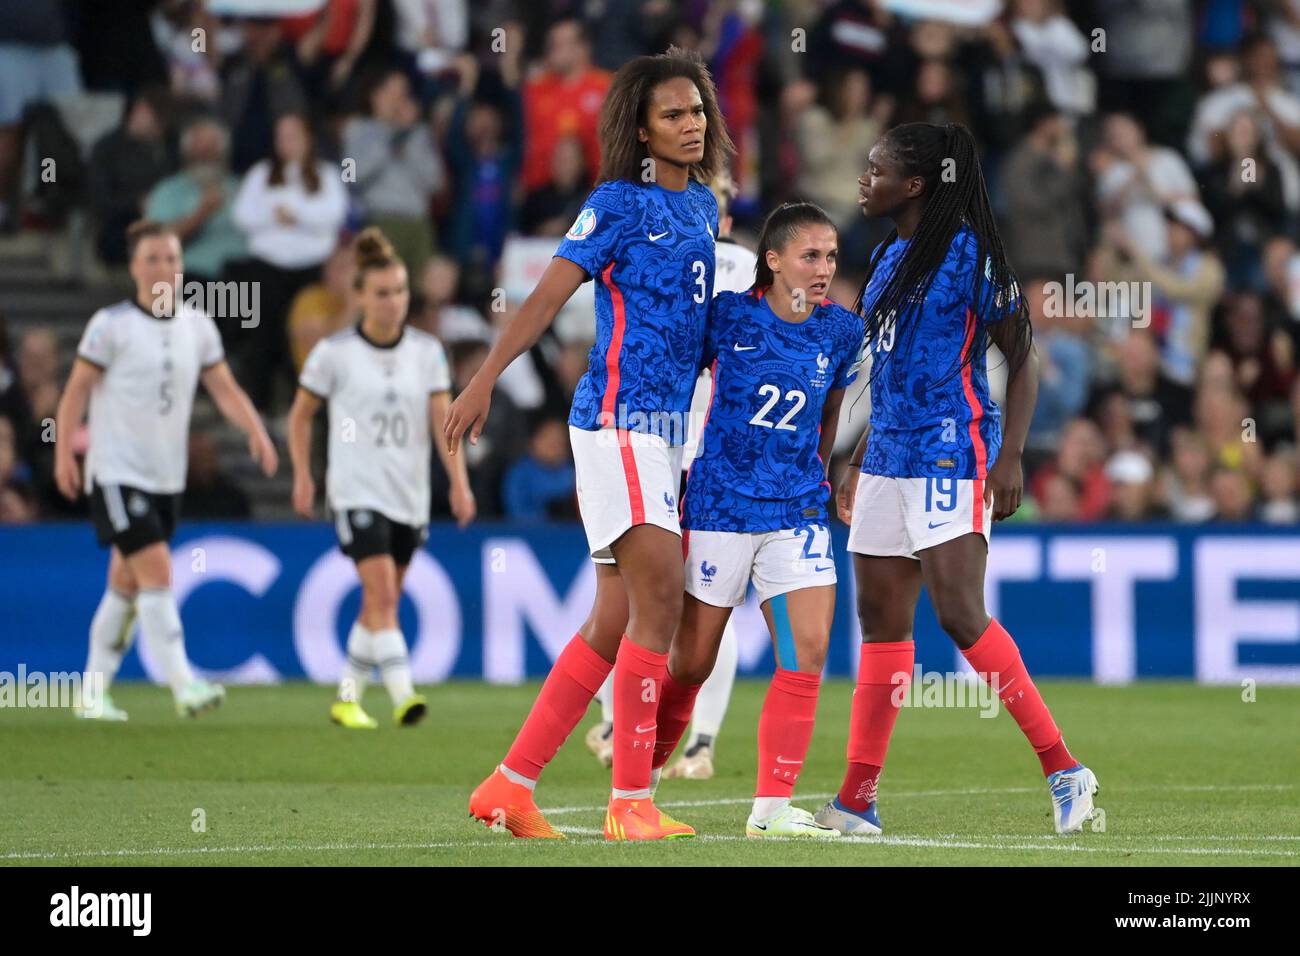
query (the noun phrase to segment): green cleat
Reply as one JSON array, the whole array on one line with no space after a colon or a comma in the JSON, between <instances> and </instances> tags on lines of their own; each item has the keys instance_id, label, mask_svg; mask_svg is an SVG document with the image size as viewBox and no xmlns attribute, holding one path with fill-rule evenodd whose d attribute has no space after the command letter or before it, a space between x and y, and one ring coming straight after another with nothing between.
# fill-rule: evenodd
<instances>
[{"instance_id":1,"label":"green cleat","mask_svg":"<svg viewBox=\"0 0 1300 956\"><path fill-rule=\"evenodd\" d=\"M111 721L116 722L124 722L128 720L127 712L115 706L109 693L105 693L100 696L99 706L82 706L74 709L74 716L79 719Z\"/></svg>"},{"instance_id":2,"label":"green cleat","mask_svg":"<svg viewBox=\"0 0 1300 956\"><path fill-rule=\"evenodd\" d=\"M221 704L225 696L225 691L221 684L213 684L201 679L196 679L184 688L176 695L175 704L178 717L195 717L208 710L214 709Z\"/></svg>"},{"instance_id":3,"label":"green cleat","mask_svg":"<svg viewBox=\"0 0 1300 956\"><path fill-rule=\"evenodd\" d=\"M423 695L414 694L394 709L394 719L399 725L406 726L414 725L423 719L427 713L427 700Z\"/></svg>"},{"instance_id":4,"label":"green cleat","mask_svg":"<svg viewBox=\"0 0 1300 956\"><path fill-rule=\"evenodd\" d=\"M377 721L365 712L358 702L337 700L330 707L330 718L333 723L349 729L377 729L378 725Z\"/></svg>"}]
</instances>

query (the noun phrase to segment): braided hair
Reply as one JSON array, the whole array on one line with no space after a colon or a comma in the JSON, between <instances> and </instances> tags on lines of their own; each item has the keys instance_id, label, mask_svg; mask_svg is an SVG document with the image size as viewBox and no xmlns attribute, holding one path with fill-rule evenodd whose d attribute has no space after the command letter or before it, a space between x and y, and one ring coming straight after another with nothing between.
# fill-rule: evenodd
<instances>
[{"instance_id":1,"label":"braided hair","mask_svg":"<svg viewBox=\"0 0 1300 956\"><path fill-rule=\"evenodd\" d=\"M889 129L882 141L908 175L925 179L922 215L909 245L889 279L870 302L864 302L868 286L884 252L899 238L896 227L874 252L853 309L864 316L867 348L882 335L894 334L894 348L877 352L871 375L874 379L897 348L910 348L922 306L959 230L964 226L972 230L977 248L973 303L992 303L991 314L981 314L974 338L961 363L952 370L952 376L988 348L986 323L1014 322L1009 335L1000 335L1010 379L1016 375L1034 346L1027 308L1014 272L1009 265L990 202L972 133L961 124L908 123ZM991 283L993 295L985 296L985 283ZM956 175L943 177L947 165Z\"/></svg>"}]
</instances>

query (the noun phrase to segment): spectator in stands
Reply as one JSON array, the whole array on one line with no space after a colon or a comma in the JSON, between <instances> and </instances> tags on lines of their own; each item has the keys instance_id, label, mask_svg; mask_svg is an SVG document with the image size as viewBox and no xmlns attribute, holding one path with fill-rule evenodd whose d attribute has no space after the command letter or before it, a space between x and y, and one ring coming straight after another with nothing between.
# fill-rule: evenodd
<instances>
[{"instance_id":1,"label":"spectator in stands","mask_svg":"<svg viewBox=\"0 0 1300 956\"><path fill-rule=\"evenodd\" d=\"M1242 471L1226 467L1219 467L1214 472L1211 478L1210 486L1215 505L1215 520L1221 522L1244 522L1251 519L1253 511L1253 497L1249 479Z\"/></svg>"},{"instance_id":2,"label":"spectator in stands","mask_svg":"<svg viewBox=\"0 0 1300 956\"><path fill-rule=\"evenodd\" d=\"M317 342L343 329L357 320L356 292L353 281L356 257L350 244L340 243L322 267L320 281L307 286L297 293L291 305L287 322L287 330L291 359L296 373L300 372L308 354Z\"/></svg>"},{"instance_id":3,"label":"spectator in stands","mask_svg":"<svg viewBox=\"0 0 1300 956\"><path fill-rule=\"evenodd\" d=\"M1242 44L1243 77L1240 81L1210 91L1198 102L1187 142L1187 151L1194 164L1201 166L1210 164L1216 156L1215 141L1225 136L1235 117L1244 111L1254 114L1264 134L1263 141L1267 155L1279 168L1286 207L1293 212L1300 207L1300 167L1295 158L1300 152L1300 98L1285 89L1275 46L1266 35L1254 35Z\"/></svg>"},{"instance_id":4,"label":"spectator in stands","mask_svg":"<svg viewBox=\"0 0 1300 956\"><path fill-rule=\"evenodd\" d=\"M888 102L882 98L873 99L869 76L864 69L859 68L840 73L828 73L821 84L818 101L800 112L796 140L799 152L798 193L826 210L842 235L854 228L862 219L857 180L865 167L867 154L880 137L889 119Z\"/></svg>"},{"instance_id":5,"label":"spectator in stands","mask_svg":"<svg viewBox=\"0 0 1300 956\"><path fill-rule=\"evenodd\" d=\"M1154 141L1167 146L1180 145L1186 128L1186 118L1194 93L1188 82L1193 52L1194 19L1193 0L1154 0L1152 4L1134 3L1130 0L1093 0L1091 23L1100 28L1106 44L1104 54L1094 58L1099 74L1098 106L1101 110L1140 113L1146 120Z\"/></svg>"},{"instance_id":6,"label":"spectator in stands","mask_svg":"<svg viewBox=\"0 0 1300 956\"><path fill-rule=\"evenodd\" d=\"M1009 260L1014 263L1019 274L1061 280L1069 273L1077 272L1083 260L1086 243L1086 216L1082 196L1082 181L1077 168L1078 150L1076 140L1063 114L1045 106L1038 106L1026 118L1026 134L1006 158L1000 172L1001 192L1005 199L1006 214L1003 234Z\"/></svg>"},{"instance_id":7,"label":"spectator in stands","mask_svg":"<svg viewBox=\"0 0 1300 956\"><path fill-rule=\"evenodd\" d=\"M1039 391L1027 443L1029 450L1041 453L1055 448L1062 428L1082 412L1087 399L1092 360L1090 348L1084 337L1086 319L1059 315L1061 303L1049 297L1049 283L1040 279L1032 279L1023 283L1029 314L1038 348L1040 367Z\"/></svg>"},{"instance_id":8,"label":"spectator in stands","mask_svg":"<svg viewBox=\"0 0 1300 956\"><path fill-rule=\"evenodd\" d=\"M97 249L102 260L111 265L125 265L127 259L126 226L140 218L144 202L150 191L176 168L167 140L162 95L156 91L137 96L129 105L121 125L98 141L92 150L89 167L91 178L91 204L97 220Z\"/></svg>"},{"instance_id":9,"label":"spectator in stands","mask_svg":"<svg viewBox=\"0 0 1300 956\"><path fill-rule=\"evenodd\" d=\"M1029 488L1035 500L1043 500L1047 483L1054 475L1061 474L1072 480L1079 490L1079 519L1085 521L1095 521L1104 516L1109 504L1110 488L1104 469L1106 450L1102 436L1096 424L1085 418L1076 418L1062 430L1056 458L1040 467L1029 483Z\"/></svg>"},{"instance_id":10,"label":"spectator in stands","mask_svg":"<svg viewBox=\"0 0 1300 956\"><path fill-rule=\"evenodd\" d=\"M228 163L229 136L224 126L213 118L200 118L190 124L181 136L182 171L158 182L145 201L145 217L167 224L184 244L186 279L202 282L222 280L229 262L244 258L247 252L244 236L232 219L232 209L240 180L231 173Z\"/></svg>"},{"instance_id":11,"label":"spectator in stands","mask_svg":"<svg viewBox=\"0 0 1300 956\"><path fill-rule=\"evenodd\" d=\"M1265 314L1261 297L1257 293L1243 292L1228 296L1224 311L1224 327L1226 331L1224 351L1233 364L1236 385L1261 419L1261 427L1270 437L1277 431L1271 425L1280 418L1283 434L1289 427L1289 398L1297 378L1294 341L1284 330L1273 325Z\"/></svg>"},{"instance_id":12,"label":"spectator in stands","mask_svg":"<svg viewBox=\"0 0 1300 956\"><path fill-rule=\"evenodd\" d=\"M1066 523L1079 521L1081 517L1079 488L1076 482L1068 476L1060 473L1054 473L1044 479L1041 486L1042 500L1035 499L1039 512L1041 521Z\"/></svg>"},{"instance_id":13,"label":"spectator in stands","mask_svg":"<svg viewBox=\"0 0 1300 956\"><path fill-rule=\"evenodd\" d=\"M181 504L181 512L187 520L248 519L253 515L249 497L243 489L221 471L215 440L209 431L193 430L188 439L188 462L185 488Z\"/></svg>"},{"instance_id":14,"label":"spectator in stands","mask_svg":"<svg viewBox=\"0 0 1300 956\"><path fill-rule=\"evenodd\" d=\"M470 96L478 84L479 67L471 56L461 59L461 83L448 134L447 153L456 180L455 205L452 214L452 229L448 245L454 256L460 261L471 298L485 293L494 285L493 274L513 219L513 186L521 157L519 97L510 80L517 74L517 67L503 61L503 76L509 76L502 92L503 105ZM549 173L549 153L546 173L540 179L544 183Z\"/></svg>"},{"instance_id":15,"label":"spectator in stands","mask_svg":"<svg viewBox=\"0 0 1300 956\"><path fill-rule=\"evenodd\" d=\"M593 177L600 164L597 128L601 106L612 75L592 65L590 44L583 21L568 17L552 24L546 32L545 56L542 71L524 84L522 97L524 129L523 186L527 192L544 187L552 175L552 154L563 137L577 136L583 145L586 170Z\"/></svg>"},{"instance_id":16,"label":"spectator in stands","mask_svg":"<svg viewBox=\"0 0 1300 956\"><path fill-rule=\"evenodd\" d=\"M411 276L419 276L434 249L429 211L433 197L446 187L447 173L417 100L411 95L409 79L401 70L390 69L382 74L369 96L370 116L350 118L343 131L343 157L355 164L355 191L359 196L370 224L378 226L388 236Z\"/></svg>"},{"instance_id":17,"label":"spectator in stands","mask_svg":"<svg viewBox=\"0 0 1300 956\"><path fill-rule=\"evenodd\" d=\"M1152 331L1148 329L1133 329L1125 340L1117 346L1117 380L1097 389L1088 404L1095 414L1110 395L1119 395L1127 405L1137 439L1163 457L1168 453L1170 436L1174 428L1189 421L1194 390L1170 380L1161 370L1159 349Z\"/></svg>"},{"instance_id":18,"label":"spectator in stands","mask_svg":"<svg viewBox=\"0 0 1300 956\"><path fill-rule=\"evenodd\" d=\"M803 57L805 76L817 82L827 73L854 68L864 68L871 77L873 89L898 95L906 91L907 84L906 57L896 31L893 16L885 10L884 5L873 0L839 0L829 6L807 34L807 54Z\"/></svg>"},{"instance_id":19,"label":"spectator in stands","mask_svg":"<svg viewBox=\"0 0 1300 956\"><path fill-rule=\"evenodd\" d=\"M1025 60L1042 71L1047 96L1055 109L1074 118L1092 113L1095 107L1096 80L1087 65L1090 53L1088 39L1063 11L1060 0L1015 0L1013 7L1010 29Z\"/></svg>"},{"instance_id":20,"label":"spectator in stands","mask_svg":"<svg viewBox=\"0 0 1300 956\"><path fill-rule=\"evenodd\" d=\"M441 78L450 75L454 86L454 65L457 58L465 51L469 37L469 17L466 0L393 0L395 59L412 78L416 93L422 104L428 105L441 87Z\"/></svg>"},{"instance_id":21,"label":"spectator in stands","mask_svg":"<svg viewBox=\"0 0 1300 956\"><path fill-rule=\"evenodd\" d=\"M1287 235L1276 235L1268 239L1263 246L1263 269L1266 286L1265 303L1270 315L1281 325L1288 328L1300 345L1300 255L1293 240Z\"/></svg>"},{"instance_id":22,"label":"spectator in stands","mask_svg":"<svg viewBox=\"0 0 1300 956\"><path fill-rule=\"evenodd\" d=\"M1205 202L1216 224L1215 244L1225 264L1230 287L1259 286L1262 281L1261 243L1265 237L1285 228L1287 220L1281 171L1261 143L1259 125L1252 111L1242 110L1230 121L1225 134L1213 141L1214 161L1203 170Z\"/></svg>"},{"instance_id":23,"label":"spectator in stands","mask_svg":"<svg viewBox=\"0 0 1300 956\"><path fill-rule=\"evenodd\" d=\"M922 62L916 74L914 89L901 100L896 119L897 123L924 122L940 124L957 123L970 126L971 116L964 92L959 86L951 64L946 60L932 59Z\"/></svg>"},{"instance_id":24,"label":"spectator in stands","mask_svg":"<svg viewBox=\"0 0 1300 956\"><path fill-rule=\"evenodd\" d=\"M28 105L79 93L82 88L77 55L68 42L62 0L23 0L0 6L0 234L17 228L16 195L17 177L22 151L22 121Z\"/></svg>"},{"instance_id":25,"label":"spectator in stands","mask_svg":"<svg viewBox=\"0 0 1300 956\"><path fill-rule=\"evenodd\" d=\"M1242 397L1230 387L1208 381L1201 386L1196 398L1194 414L1195 427L1207 442L1213 465L1235 470L1243 469L1251 473L1257 472L1261 455L1258 442L1254 438L1254 428L1248 406ZM1227 358L1216 352L1225 363Z\"/></svg>"},{"instance_id":26,"label":"spectator in stands","mask_svg":"<svg viewBox=\"0 0 1300 956\"><path fill-rule=\"evenodd\" d=\"M567 231L581 211L583 202L590 190L590 177L586 169L581 140L575 136L566 136L556 142L552 155L551 176L545 185L528 193L520 211L519 225L525 235L559 238Z\"/></svg>"},{"instance_id":27,"label":"spectator in stands","mask_svg":"<svg viewBox=\"0 0 1300 956\"><path fill-rule=\"evenodd\" d=\"M151 23L154 39L165 62L173 96L180 105L211 107L220 95L220 81L218 67L221 54L218 22L207 9L203 0L169 0L155 10ZM201 36L203 43L195 42Z\"/></svg>"},{"instance_id":28,"label":"spectator in stands","mask_svg":"<svg viewBox=\"0 0 1300 956\"><path fill-rule=\"evenodd\" d=\"M286 39L295 44L297 59L302 69L305 86L313 102L325 102L326 112L335 113L343 103L345 90L370 45L374 30L378 0L326 0L325 4L315 12L282 18L280 25Z\"/></svg>"},{"instance_id":29,"label":"spectator in stands","mask_svg":"<svg viewBox=\"0 0 1300 956\"><path fill-rule=\"evenodd\" d=\"M419 281L420 303L412 308L412 319L419 328L437 337L446 344L468 341L491 343L493 336L491 326L475 308L456 302L461 270L455 259L436 253L428 262Z\"/></svg>"},{"instance_id":30,"label":"spectator in stands","mask_svg":"<svg viewBox=\"0 0 1300 956\"><path fill-rule=\"evenodd\" d=\"M1093 153L1091 162L1096 184L1096 197L1104 221L1118 220L1131 243L1153 260L1159 261L1165 257L1167 228L1163 218L1165 208L1182 198L1198 199L1198 189L1190 169L1184 159L1174 149L1148 144L1144 129L1131 114L1113 114L1105 119L1103 144Z\"/></svg>"},{"instance_id":31,"label":"spectator in stands","mask_svg":"<svg viewBox=\"0 0 1300 956\"><path fill-rule=\"evenodd\" d=\"M529 439L528 453L513 463L506 473L503 486L503 496L506 516L514 520L533 521L548 519L576 519L575 470L570 457L567 427L563 418L545 417L536 424Z\"/></svg>"},{"instance_id":32,"label":"spectator in stands","mask_svg":"<svg viewBox=\"0 0 1300 956\"><path fill-rule=\"evenodd\" d=\"M1165 207L1166 235L1161 256L1152 256L1123 228L1112 225L1105 235L1106 252L1113 255L1114 265L1106 269L1113 279L1151 284L1150 321L1160 342L1162 371L1173 381L1188 387L1195 382L1198 366L1206 351L1211 331L1210 314L1224 288L1225 276L1222 264L1208 246L1213 234L1213 224L1208 213L1200 202L1184 197Z\"/></svg>"},{"instance_id":33,"label":"spectator in stands","mask_svg":"<svg viewBox=\"0 0 1300 956\"><path fill-rule=\"evenodd\" d=\"M1112 489L1107 514L1109 519L1122 521L1139 521L1153 518L1154 480L1154 471L1148 457L1135 449L1116 452L1106 463L1105 473Z\"/></svg>"},{"instance_id":34,"label":"spectator in stands","mask_svg":"<svg viewBox=\"0 0 1300 956\"><path fill-rule=\"evenodd\" d=\"M1164 497L1167 509L1175 521L1197 523L1210 520L1216 511L1209 487L1212 464L1208 448L1204 439L1192 429L1180 426L1174 429L1171 436L1172 457L1163 474Z\"/></svg>"},{"instance_id":35,"label":"spectator in stands","mask_svg":"<svg viewBox=\"0 0 1300 956\"><path fill-rule=\"evenodd\" d=\"M256 163L272 153L274 147L276 118L289 113L301 113L307 108L307 99L291 49L284 45L279 22L275 19L247 18L240 22L241 44L239 52L223 62L220 114L231 134L230 163L236 173L243 174Z\"/></svg>"},{"instance_id":36,"label":"spectator in stands","mask_svg":"<svg viewBox=\"0 0 1300 956\"><path fill-rule=\"evenodd\" d=\"M239 328L243 342L226 344L241 346L243 375L250 396L260 410L269 408L274 382L287 366L286 322L290 305L299 291L319 278L321 266L334 250L346 213L346 197L339 169L316 158L314 135L303 116L291 113L276 120L274 156L259 162L244 177L233 210L234 220L246 235L252 260L246 278L259 284L260 307L257 325L250 329Z\"/></svg>"},{"instance_id":37,"label":"spectator in stands","mask_svg":"<svg viewBox=\"0 0 1300 956\"><path fill-rule=\"evenodd\" d=\"M1300 503L1297 499L1297 462L1295 452L1289 448L1271 455L1265 462L1261 474L1261 498L1257 513L1258 519L1268 524L1281 525L1294 525L1300 522Z\"/></svg>"}]
</instances>

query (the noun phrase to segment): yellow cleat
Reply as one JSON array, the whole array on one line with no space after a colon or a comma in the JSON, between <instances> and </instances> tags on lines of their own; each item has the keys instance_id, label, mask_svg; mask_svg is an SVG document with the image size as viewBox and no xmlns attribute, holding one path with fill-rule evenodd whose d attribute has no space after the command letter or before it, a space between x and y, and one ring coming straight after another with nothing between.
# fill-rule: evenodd
<instances>
[{"instance_id":1,"label":"yellow cleat","mask_svg":"<svg viewBox=\"0 0 1300 956\"><path fill-rule=\"evenodd\" d=\"M421 721L427 715L427 700L423 695L414 694L394 709L394 719L400 726L411 726Z\"/></svg>"},{"instance_id":2,"label":"yellow cleat","mask_svg":"<svg viewBox=\"0 0 1300 956\"><path fill-rule=\"evenodd\" d=\"M357 701L340 701L333 702L330 709L330 718L332 722L348 729L377 729L378 722L363 710Z\"/></svg>"}]
</instances>

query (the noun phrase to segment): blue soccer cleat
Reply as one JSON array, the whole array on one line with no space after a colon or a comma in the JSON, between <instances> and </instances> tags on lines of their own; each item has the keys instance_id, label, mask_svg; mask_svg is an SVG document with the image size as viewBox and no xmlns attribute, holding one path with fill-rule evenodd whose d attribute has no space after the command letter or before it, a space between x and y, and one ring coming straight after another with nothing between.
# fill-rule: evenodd
<instances>
[{"instance_id":1,"label":"blue soccer cleat","mask_svg":"<svg viewBox=\"0 0 1300 956\"><path fill-rule=\"evenodd\" d=\"M876 802L872 801L864 812L858 813L846 807L835 797L821 808L814 817L817 824L836 830L846 836L874 836L883 834L883 828L877 810Z\"/></svg>"},{"instance_id":2,"label":"blue soccer cleat","mask_svg":"<svg viewBox=\"0 0 1300 956\"><path fill-rule=\"evenodd\" d=\"M1093 795L1100 788L1093 772L1080 763L1072 768L1054 773L1046 779L1052 798L1056 832L1061 834L1081 832L1084 822L1092 818L1094 809Z\"/></svg>"}]
</instances>

